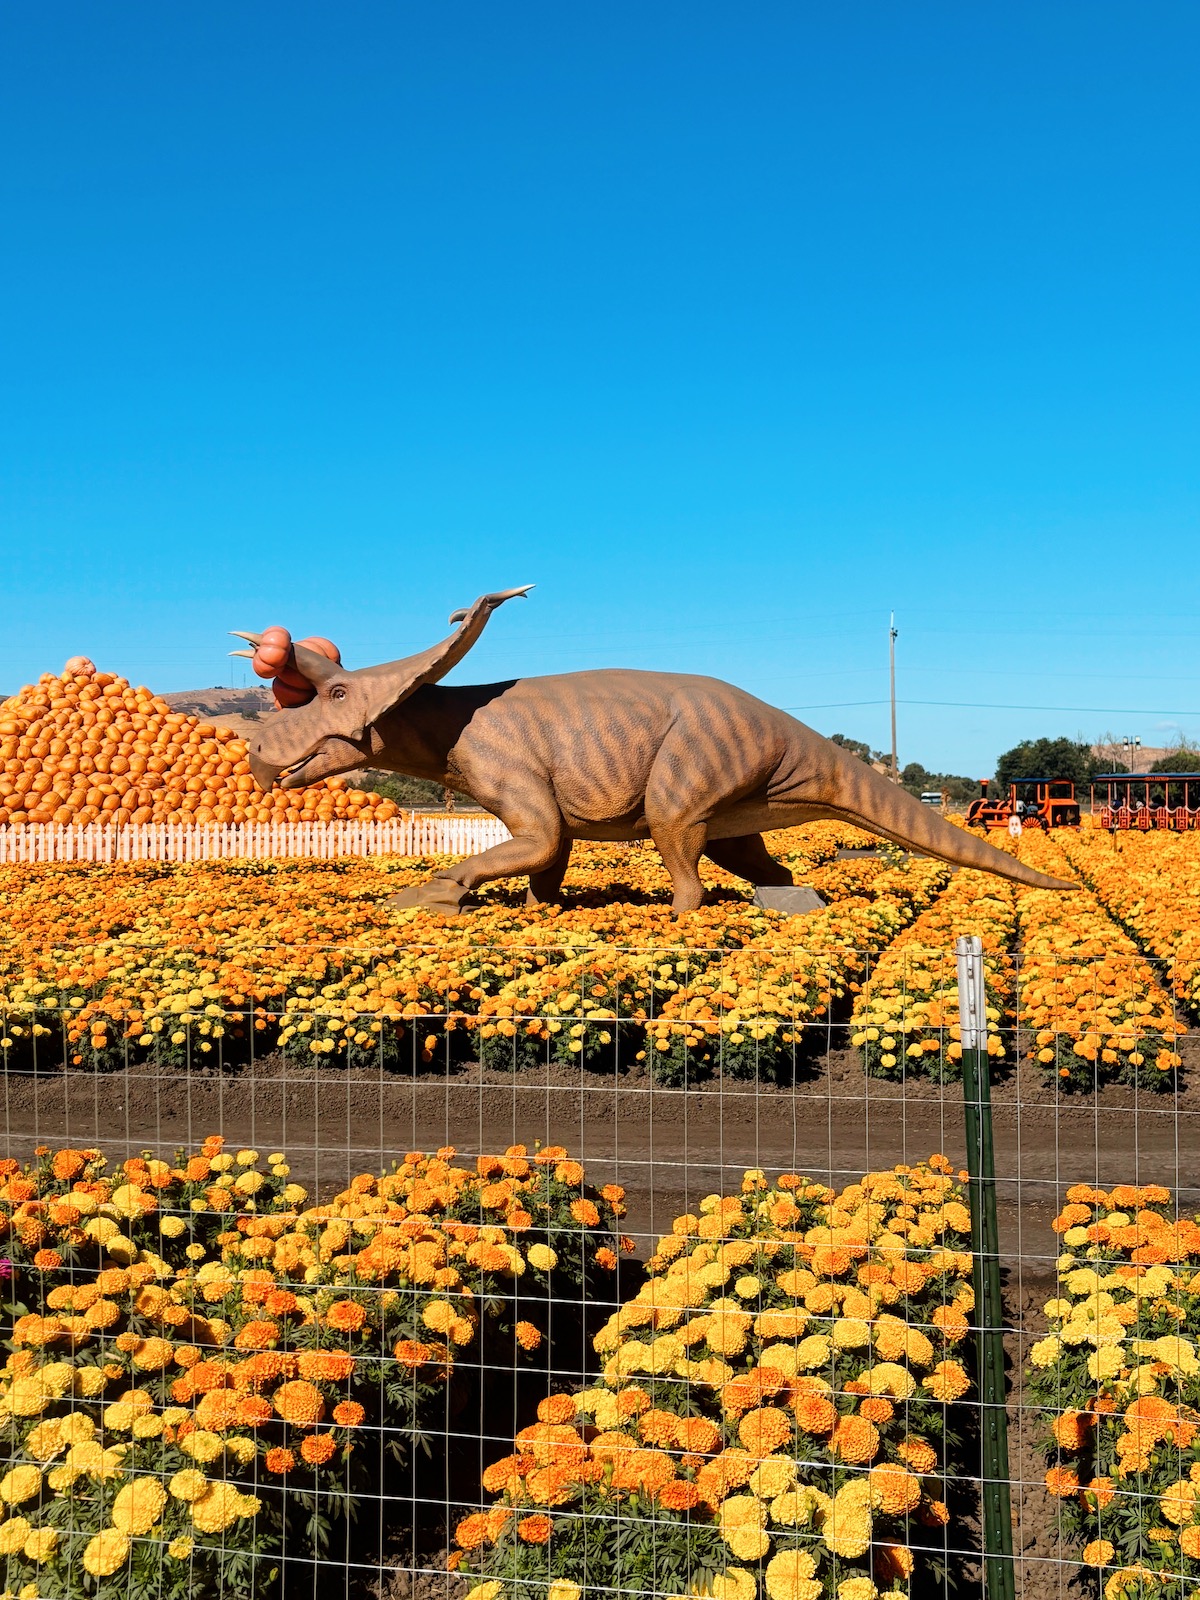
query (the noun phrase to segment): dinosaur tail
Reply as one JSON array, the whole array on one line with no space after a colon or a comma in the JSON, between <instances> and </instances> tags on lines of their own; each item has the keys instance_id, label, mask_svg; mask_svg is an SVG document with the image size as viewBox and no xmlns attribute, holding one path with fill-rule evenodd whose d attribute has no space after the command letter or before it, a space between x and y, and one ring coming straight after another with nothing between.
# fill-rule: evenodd
<instances>
[{"instance_id":1,"label":"dinosaur tail","mask_svg":"<svg viewBox=\"0 0 1200 1600\"><path fill-rule=\"evenodd\" d=\"M831 762L827 794L820 797L830 812L853 822L900 845L957 865L985 871L1027 886L1049 890L1077 890L1080 885L1037 872L968 831L952 825L937 813L854 757L831 745L835 760Z\"/></svg>"}]
</instances>

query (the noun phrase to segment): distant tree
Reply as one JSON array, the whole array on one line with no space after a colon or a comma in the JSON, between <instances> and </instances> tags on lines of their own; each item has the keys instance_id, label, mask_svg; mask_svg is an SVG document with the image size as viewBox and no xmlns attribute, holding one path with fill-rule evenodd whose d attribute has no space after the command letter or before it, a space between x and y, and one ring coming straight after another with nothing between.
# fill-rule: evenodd
<instances>
[{"instance_id":1,"label":"distant tree","mask_svg":"<svg viewBox=\"0 0 1200 1600\"><path fill-rule=\"evenodd\" d=\"M1101 769L1088 744L1065 737L1054 739L1026 740L1002 754L997 763L996 780L1001 792L1005 794L1013 781L1026 778L1072 779L1078 788L1087 785L1095 772Z\"/></svg>"},{"instance_id":2,"label":"distant tree","mask_svg":"<svg viewBox=\"0 0 1200 1600\"><path fill-rule=\"evenodd\" d=\"M976 780L959 775L930 772L920 762L906 764L901 773L901 785L908 792L919 797L921 793L935 790L944 792L950 804L967 804L979 795L979 786Z\"/></svg>"},{"instance_id":3,"label":"distant tree","mask_svg":"<svg viewBox=\"0 0 1200 1600\"><path fill-rule=\"evenodd\" d=\"M872 759L872 753L868 744L839 733L835 733L830 736L831 742L845 750L850 754L869 764Z\"/></svg>"},{"instance_id":4,"label":"distant tree","mask_svg":"<svg viewBox=\"0 0 1200 1600\"><path fill-rule=\"evenodd\" d=\"M1200 750L1181 746L1171 750L1148 768L1150 772L1200 772Z\"/></svg>"},{"instance_id":5,"label":"distant tree","mask_svg":"<svg viewBox=\"0 0 1200 1600\"><path fill-rule=\"evenodd\" d=\"M350 782L356 787L368 792L375 792L404 808L444 808L447 796L454 792L457 801L470 801L470 797L448 790L441 783L374 769L368 769L348 776Z\"/></svg>"}]
</instances>

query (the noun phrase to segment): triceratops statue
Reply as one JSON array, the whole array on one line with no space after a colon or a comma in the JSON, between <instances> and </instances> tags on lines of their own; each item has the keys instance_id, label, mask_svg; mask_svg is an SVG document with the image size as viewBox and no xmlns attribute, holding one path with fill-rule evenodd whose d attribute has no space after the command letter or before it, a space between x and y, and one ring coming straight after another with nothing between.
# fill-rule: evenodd
<instances>
[{"instance_id":1,"label":"triceratops statue","mask_svg":"<svg viewBox=\"0 0 1200 1600\"><path fill-rule=\"evenodd\" d=\"M678 673L606 669L449 687L437 684L475 645L493 611L533 585L484 596L449 619L458 626L445 640L418 654L387 664L348 671L329 640L292 641L284 629L245 635L256 672L275 678L279 712L269 717L249 753L251 770L262 789L297 787L368 765L434 781L467 793L506 824L512 837L402 893L391 902L457 913L469 893L491 880L528 874L530 903L551 900L559 891L574 840L654 841L672 878L674 911L694 911L704 900L698 865L702 855L757 886L790 885L792 875L767 852L761 832L824 818L847 821L916 851L1042 889L1073 889L1074 885L1038 872L951 824L854 757L794 718L720 679Z\"/></svg>"}]
</instances>

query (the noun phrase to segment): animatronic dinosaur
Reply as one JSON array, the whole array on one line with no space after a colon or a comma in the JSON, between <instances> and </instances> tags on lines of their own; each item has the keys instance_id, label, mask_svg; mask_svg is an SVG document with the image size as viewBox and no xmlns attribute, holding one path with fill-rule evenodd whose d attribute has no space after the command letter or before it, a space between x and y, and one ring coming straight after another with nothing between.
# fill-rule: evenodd
<instances>
[{"instance_id":1,"label":"animatronic dinosaur","mask_svg":"<svg viewBox=\"0 0 1200 1600\"><path fill-rule=\"evenodd\" d=\"M284 628L243 635L258 675L275 678L280 710L268 718L250 752L251 771L262 788L301 786L370 764L463 790L503 820L513 837L403 892L390 903L457 912L469 892L494 879L528 874L530 903L551 900L560 890L573 840L654 840L674 883L673 909L690 912L704 900L698 864L702 855L758 886L790 885L792 875L769 855L760 833L825 817L851 822L913 850L1043 889L1073 889L1075 885L1041 874L944 820L862 762L788 715L717 678L612 668L484 684L437 688L437 682L469 652L496 608L528 587L483 596L449 620L459 626L448 638L421 653L387 664L348 671L327 639L292 642Z\"/></svg>"}]
</instances>

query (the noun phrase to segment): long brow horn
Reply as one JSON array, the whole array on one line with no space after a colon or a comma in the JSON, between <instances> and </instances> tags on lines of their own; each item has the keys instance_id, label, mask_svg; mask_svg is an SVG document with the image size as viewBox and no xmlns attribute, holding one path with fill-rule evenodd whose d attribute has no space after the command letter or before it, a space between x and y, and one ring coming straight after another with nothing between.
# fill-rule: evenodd
<instances>
[{"instance_id":1,"label":"long brow horn","mask_svg":"<svg viewBox=\"0 0 1200 1600\"><path fill-rule=\"evenodd\" d=\"M494 609L509 599L519 597L524 598L535 585L529 584L501 592L492 593L484 597L482 603L488 606L489 610ZM461 622L467 617L473 608L467 607L458 609L451 613L448 620L451 625ZM477 601L476 605L481 603Z\"/></svg>"},{"instance_id":2,"label":"long brow horn","mask_svg":"<svg viewBox=\"0 0 1200 1600\"><path fill-rule=\"evenodd\" d=\"M343 676L347 669L318 652L311 650L300 644L292 644L292 659L299 674L315 686L336 677Z\"/></svg>"}]
</instances>

